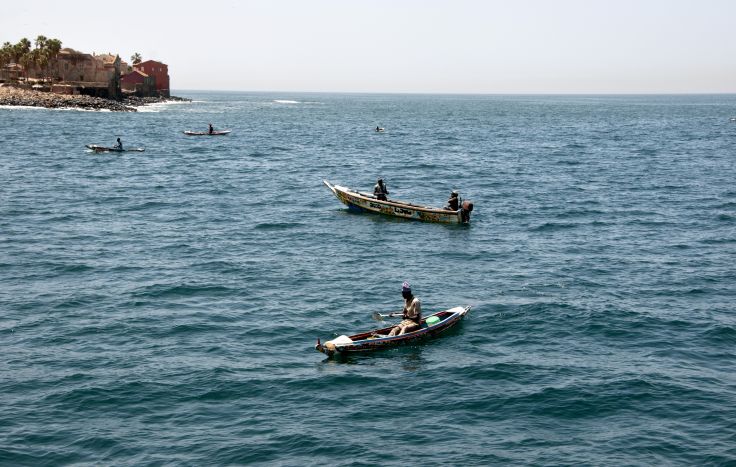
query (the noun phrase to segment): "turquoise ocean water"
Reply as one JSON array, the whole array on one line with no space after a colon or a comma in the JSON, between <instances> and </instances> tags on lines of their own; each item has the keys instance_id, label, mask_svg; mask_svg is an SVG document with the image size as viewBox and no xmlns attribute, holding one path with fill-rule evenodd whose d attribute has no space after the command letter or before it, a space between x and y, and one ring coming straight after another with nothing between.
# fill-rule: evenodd
<instances>
[{"instance_id":1,"label":"turquoise ocean water","mask_svg":"<svg viewBox=\"0 0 736 467\"><path fill-rule=\"evenodd\" d=\"M459 96L220 93L178 91L194 102L158 105L136 114L0 107L0 465L400 465L736 465L736 122L736 96ZM372 328L371 313L400 310L402 281L410 281L426 312L472 304L471 314L454 332L424 345L332 362L312 349L315 342ZM322 179L369 191L380 175L395 197L440 207L454 188L476 205L470 227L434 225L348 212L322 184ZM92 154L84 144L112 144L118 135L127 146L145 146L145 153ZM226 137L186 138L182 130L205 130L208 123L234 131Z\"/></svg>"}]
</instances>

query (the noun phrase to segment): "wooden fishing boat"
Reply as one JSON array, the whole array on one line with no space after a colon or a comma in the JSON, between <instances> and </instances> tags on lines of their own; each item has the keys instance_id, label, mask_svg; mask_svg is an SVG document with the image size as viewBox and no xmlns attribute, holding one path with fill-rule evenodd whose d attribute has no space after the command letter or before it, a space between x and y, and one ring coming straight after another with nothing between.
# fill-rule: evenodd
<instances>
[{"instance_id":1,"label":"wooden fishing boat","mask_svg":"<svg viewBox=\"0 0 736 467\"><path fill-rule=\"evenodd\" d=\"M114 147L107 147L91 144L86 145L86 147L91 150L97 153L104 152L144 152L146 148L132 148L122 149Z\"/></svg>"},{"instance_id":2,"label":"wooden fishing boat","mask_svg":"<svg viewBox=\"0 0 736 467\"><path fill-rule=\"evenodd\" d=\"M188 131L183 131L184 134L190 136L209 136L226 135L232 132L230 131L232 130L216 130L210 133L211 132L202 132L192 131L186 130Z\"/></svg>"},{"instance_id":3,"label":"wooden fishing boat","mask_svg":"<svg viewBox=\"0 0 736 467\"><path fill-rule=\"evenodd\" d=\"M384 200L379 200L371 193L355 191L341 185L334 185L323 179L324 184L331 190L336 197L350 209L360 212L366 211L404 218L430 222L447 223L457 223L466 224L470 222L470 214L473 209L473 203L469 201L464 201L459 209L455 211L447 209L436 208L418 205L394 199Z\"/></svg>"},{"instance_id":4,"label":"wooden fishing boat","mask_svg":"<svg viewBox=\"0 0 736 467\"><path fill-rule=\"evenodd\" d=\"M318 339L315 348L329 357L350 355L387 349L408 344L414 344L424 340L436 337L459 323L470 310L471 306L460 306L435 313L423 319L420 329L399 336L387 337L394 325L350 336L340 336L323 344Z\"/></svg>"}]
</instances>

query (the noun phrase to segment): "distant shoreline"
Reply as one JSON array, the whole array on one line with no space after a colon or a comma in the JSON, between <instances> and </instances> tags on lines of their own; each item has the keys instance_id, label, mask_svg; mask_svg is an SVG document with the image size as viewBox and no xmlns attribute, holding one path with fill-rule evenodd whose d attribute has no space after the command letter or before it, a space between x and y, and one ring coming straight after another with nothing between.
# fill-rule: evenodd
<instances>
[{"instance_id":1,"label":"distant shoreline","mask_svg":"<svg viewBox=\"0 0 736 467\"><path fill-rule=\"evenodd\" d=\"M11 86L3 85L0 89L0 105L7 106L18 106L52 108L70 108L90 110L103 110L125 112L136 112L137 108L149 104L173 101L191 101L191 99L173 96L169 97L148 97L142 98L133 96L124 98L120 101L82 95L66 95L40 91L29 90Z\"/></svg>"}]
</instances>

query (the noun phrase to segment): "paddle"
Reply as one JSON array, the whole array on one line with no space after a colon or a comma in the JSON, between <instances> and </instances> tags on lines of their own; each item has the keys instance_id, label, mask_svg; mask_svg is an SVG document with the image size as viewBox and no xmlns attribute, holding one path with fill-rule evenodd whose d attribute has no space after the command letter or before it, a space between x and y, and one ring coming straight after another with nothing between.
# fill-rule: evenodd
<instances>
[{"instance_id":1,"label":"paddle","mask_svg":"<svg viewBox=\"0 0 736 467\"><path fill-rule=\"evenodd\" d=\"M385 318L401 316L403 316L403 312L395 312L388 314L382 314L380 313L376 312L372 314L372 318L377 321L381 321Z\"/></svg>"}]
</instances>

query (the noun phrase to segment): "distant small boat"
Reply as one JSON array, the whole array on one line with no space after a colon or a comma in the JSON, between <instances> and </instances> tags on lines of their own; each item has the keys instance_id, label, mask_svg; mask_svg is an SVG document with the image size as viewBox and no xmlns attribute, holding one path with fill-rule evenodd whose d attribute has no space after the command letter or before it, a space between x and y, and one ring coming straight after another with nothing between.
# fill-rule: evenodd
<instances>
[{"instance_id":1,"label":"distant small boat","mask_svg":"<svg viewBox=\"0 0 736 467\"><path fill-rule=\"evenodd\" d=\"M218 131L208 132L184 131L182 132L186 135L193 136L207 136L226 135L232 132L230 131L232 130L216 130Z\"/></svg>"},{"instance_id":2,"label":"distant small boat","mask_svg":"<svg viewBox=\"0 0 736 467\"><path fill-rule=\"evenodd\" d=\"M89 144L85 146L91 150L97 153L106 152L144 152L146 148L131 148L123 149L112 147L107 147L93 144Z\"/></svg>"},{"instance_id":3,"label":"distant small boat","mask_svg":"<svg viewBox=\"0 0 736 467\"><path fill-rule=\"evenodd\" d=\"M468 224L470 220L470 214L473 209L473 203L465 200L459 210L453 210L423 206L393 199L385 200L378 200L373 194L355 191L341 185L334 185L324 179L323 182L341 202L347 205L349 209L360 212L367 211L391 216L430 222Z\"/></svg>"},{"instance_id":4,"label":"distant small boat","mask_svg":"<svg viewBox=\"0 0 736 467\"><path fill-rule=\"evenodd\" d=\"M435 313L422 320L420 329L400 335L388 337L388 335L394 325L349 336L341 336L335 339L328 341L323 344L318 339L314 349L325 354L329 357L350 355L388 349L407 344L414 344L438 336L458 324L470 310L471 306L460 306Z\"/></svg>"},{"instance_id":5,"label":"distant small boat","mask_svg":"<svg viewBox=\"0 0 736 467\"><path fill-rule=\"evenodd\" d=\"M385 132L385 128L381 127L376 127L375 130L377 132Z\"/></svg>"},{"instance_id":6,"label":"distant small boat","mask_svg":"<svg viewBox=\"0 0 736 467\"><path fill-rule=\"evenodd\" d=\"M730 119L731 122L736 122L736 117L733 117L731 118Z\"/></svg>"}]
</instances>

